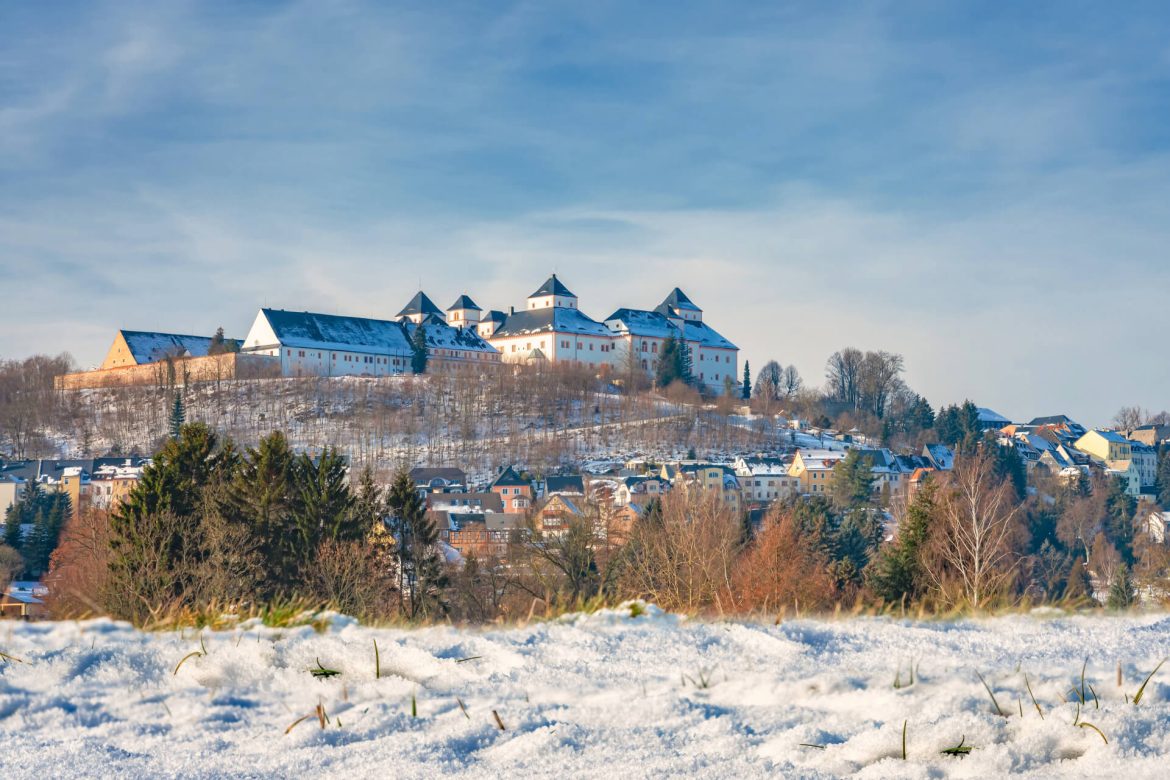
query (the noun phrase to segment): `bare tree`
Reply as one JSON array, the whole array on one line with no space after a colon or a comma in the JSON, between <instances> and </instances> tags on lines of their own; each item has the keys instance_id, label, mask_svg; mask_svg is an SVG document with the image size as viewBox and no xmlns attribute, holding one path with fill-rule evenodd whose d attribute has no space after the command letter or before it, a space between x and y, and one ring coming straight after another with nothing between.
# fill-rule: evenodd
<instances>
[{"instance_id":1,"label":"bare tree","mask_svg":"<svg viewBox=\"0 0 1170 780\"><path fill-rule=\"evenodd\" d=\"M830 356L826 365L826 393L831 400L856 408L859 403L861 391L861 379L864 354L856 348L847 347Z\"/></svg>"},{"instance_id":2,"label":"bare tree","mask_svg":"<svg viewBox=\"0 0 1170 780\"><path fill-rule=\"evenodd\" d=\"M953 471L944 476L939 495L939 509L925 566L939 596L946 603L982 608L1004 592L1011 583L1020 562L1015 548L1021 531L1018 515L1020 506L1015 502L1011 486L996 476L994 460L989 453L982 451L974 456L957 460Z\"/></svg>"},{"instance_id":3,"label":"bare tree","mask_svg":"<svg viewBox=\"0 0 1170 780\"><path fill-rule=\"evenodd\" d=\"M1146 423L1149 419L1149 414L1139 406L1124 406L1116 414L1113 419L1114 426L1119 430L1127 432L1137 428Z\"/></svg>"},{"instance_id":4,"label":"bare tree","mask_svg":"<svg viewBox=\"0 0 1170 780\"><path fill-rule=\"evenodd\" d=\"M902 355L883 351L866 353L862 362L859 389L858 407L880 418L884 416L889 400L900 384L899 376L905 367Z\"/></svg>"},{"instance_id":5,"label":"bare tree","mask_svg":"<svg viewBox=\"0 0 1170 780\"><path fill-rule=\"evenodd\" d=\"M783 370L779 385L781 395L786 399L790 399L798 393L803 387L803 381L795 365L788 365Z\"/></svg>"}]
</instances>

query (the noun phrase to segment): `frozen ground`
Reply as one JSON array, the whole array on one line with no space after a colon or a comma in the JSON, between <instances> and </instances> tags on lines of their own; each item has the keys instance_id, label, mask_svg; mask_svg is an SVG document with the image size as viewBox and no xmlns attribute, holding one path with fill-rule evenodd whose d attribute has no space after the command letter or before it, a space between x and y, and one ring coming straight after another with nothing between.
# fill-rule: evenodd
<instances>
[{"instance_id":1,"label":"frozen ground","mask_svg":"<svg viewBox=\"0 0 1170 780\"><path fill-rule=\"evenodd\" d=\"M1170 648L1170 618L1159 614L1130 617L1014 617L974 621L921 623L883 619L801 620L775 625L679 620L651 609L647 616L620 611L488 631L367 629L340 618L322 634L309 627L281 630L253 626L202 635L207 654L179 660L202 647L195 632L146 634L113 622L0 624L0 651L20 660L0 660L0 778L80 776L531 777L573 778L828 776L903 777L1166 777L1170 747L1170 665L1153 678L1139 706L1126 701ZM1087 657L1086 706L1068 703ZM1007 718L996 714L976 672L983 672ZM939 754L963 740L973 749L965 759ZM319 680L309 672L319 663L342 674ZM1044 715L1042 719L1025 688L1025 671ZM381 679L375 679L374 639L381 650ZM288 728L322 704L325 728L316 714ZM902 722L906 722L907 760L902 760ZM918 675L909 685L911 661Z\"/></svg>"}]
</instances>

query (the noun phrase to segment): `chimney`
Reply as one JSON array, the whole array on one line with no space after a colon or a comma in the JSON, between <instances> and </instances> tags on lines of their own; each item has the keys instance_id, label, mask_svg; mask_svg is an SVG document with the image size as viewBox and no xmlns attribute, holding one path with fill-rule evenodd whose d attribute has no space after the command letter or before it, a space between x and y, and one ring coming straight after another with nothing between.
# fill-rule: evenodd
<instances>
[{"instance_id":1,"label":"chimney","mask_svg":"<svg viewBox=\"0 0 1170 780\"><path fill-rule=\"evenodd\" d=\"M515 307L510 305L509 310L509 315L514 315L515 313Z\"/></svg>"}]
</instances>

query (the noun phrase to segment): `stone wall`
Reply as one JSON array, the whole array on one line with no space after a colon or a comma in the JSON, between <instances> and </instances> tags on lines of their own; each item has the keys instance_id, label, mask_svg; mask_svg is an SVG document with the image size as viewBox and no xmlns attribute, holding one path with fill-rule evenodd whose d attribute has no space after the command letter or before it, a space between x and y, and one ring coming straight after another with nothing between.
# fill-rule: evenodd
<instances>
[{"instance_id":1,"label":"stone wall","mask_svg":"<svg viewBox=\"0 0 1170 780\"><path fill-rule=\"evenodd\" d=\"M239 353L226 353L218 355L201 357L179 358L147 364L73 373L55 377L56 389L67 390L123 386L146 386L243 379L275 378L281 375L279 358L271 356Z\"/></svg>"}]
</instances>

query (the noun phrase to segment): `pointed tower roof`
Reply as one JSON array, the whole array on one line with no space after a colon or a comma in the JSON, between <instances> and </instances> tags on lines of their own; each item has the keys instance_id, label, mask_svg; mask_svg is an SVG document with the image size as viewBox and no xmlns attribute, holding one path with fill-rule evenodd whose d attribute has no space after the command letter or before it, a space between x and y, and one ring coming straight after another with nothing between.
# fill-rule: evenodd
<instances>
[{"instance_id":1,"label":"pointed tower roof","mask_svg":"<svg viewBox=\"0 0 1170 780\"><path fill-rule=\"evenodd\" d=\"M513 467L509 465L501 471L500 475L493 481L489 487L518 486L526 486L530 484L528 481L522 479L516 472Z\"/></svg>"},{"instance_id":2,"label":"pointed tower roof","mask_svg":"<svg viewBox=\"0 0 1170 780\"><path fill-rule=\"evenodd\" d=\"M666 306L676 309L683 310L702 311L699 307L692 302L686 294L682 292L680 288L675 287L668 295L661 306Z\"/></svg>"},{"instance_id":3,"label":"pointed tower roof","mask_svg":"<svg viewBox=\"0 0 1170 780\"><path fill-rule=\"evenodd\" d=\"M448 311L463 310L469 310L482 311L468 295L464 294L459 297L448 309Z\"/></svg>"},{"instance_id":4,"label":"pointed tower roof","mask_svg":"<svg viewBox=\"0 0 1170 780\"><path fill-rule=\"evenodd\" d=\"M532 298L546 296L550 295L572 297L577 298L574 294L558 280L554 273L533 293L528 298Z\"/></svg>"},{"instance_id":5,"label":"pointed tower roof","mask_svg":"<svg viewBox=\"0 0 1170 780\"><path fill-rule=\"evenodd\" d=\"M433 314L442 316L443 312L433 303L425 293L419 291L396 316L399 317L422 314L422 315Z\"/></svg>"}]
</instances>

